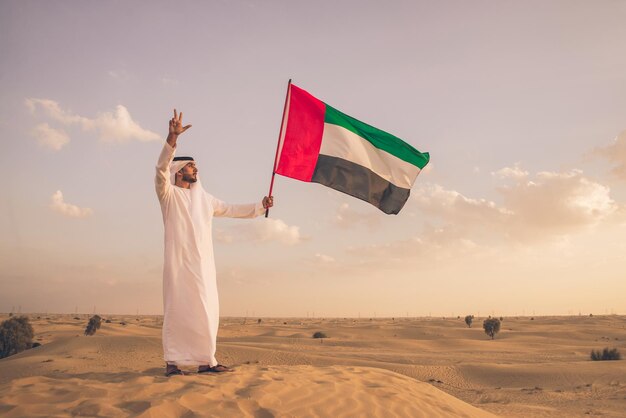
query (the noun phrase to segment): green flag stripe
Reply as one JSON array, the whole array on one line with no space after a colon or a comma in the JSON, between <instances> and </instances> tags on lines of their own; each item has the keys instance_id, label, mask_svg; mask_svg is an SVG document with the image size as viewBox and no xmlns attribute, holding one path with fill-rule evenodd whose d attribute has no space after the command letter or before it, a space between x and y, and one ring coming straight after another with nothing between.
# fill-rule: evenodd
<instances>
[{"instance_id":1,"label":"green flag stripe","mask_svg":"<svg viewBox=\"0 0 626 418\"><path fill-rule=\"evenodd\" d=\"M410 145L391 134L385 132L345 114L325 103L326 109L324 122L327 123L341 126L367 140L374 146L396 156L401 159L422 169L429 161L429 154L420 152Z\"/></svg>"}]
</instances>

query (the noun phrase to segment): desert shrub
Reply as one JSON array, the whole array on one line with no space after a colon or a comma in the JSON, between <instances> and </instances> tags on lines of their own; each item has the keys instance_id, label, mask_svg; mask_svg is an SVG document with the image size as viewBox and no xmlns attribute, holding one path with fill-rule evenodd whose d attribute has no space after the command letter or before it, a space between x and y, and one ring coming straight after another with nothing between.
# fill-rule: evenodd
<instances>
[{"instance_id":1,"label":"desert shrub","mask_svg":"<svg viewBox=\"0 0 626 418\"><path fill-rule=\"evenodd\" d=\"M262 319L259 318L257 322L259 324L263 323L262 322Z\"/></svg>"},{"instance_id":2,"label":"desert shrub","mask_svg":"<svg viewBox=\"0 0 626 418\"><path fill-rule=\"evenodd\" d=\"M325 333L318 331L313 334L313 338L327 338L327 335Z\"/></svg>"},{"instance_id":3,"label":"desert shrub","mask_svg":"<svg viewBox=\"0 0 626 418\"><path fill-rule=\"evenodd\" d=\"M101 323L102 319L99 315L95 315L90 318L85 330L85 335L87 336L91 336L95 334L97 330L101 327Z\"/></svg>"},{"instance_id":4,"label":"desert shrub","mask_svg":"<svg viewBox=\"0 0 626 418\"><path fill-rule=\"evenodd\" d=\"M467 315L465 318L465 322L467 325L467 326L471 328L471 326L474 316L472 315Z\"/></svg>"},{"instance_id":5,"label":"desert shrub","mask_svg":"<svg viewBox=\"0 0 626 418\"><path fill-rule=\"evenodd\" d=\"M590 356L592 361L615 360L621 360L621 355L616 348L610 349L607 347L601 352L592 350Z\"/></svg>"},{"instance_id":6,"label":"desert shrub","mask_svg":"<svg viewBox=\"0 0 626 418\"><path fill-rule=\"evenodd\" d=\"M32 341L34 334L33 328L29 322L28 318L24 316L12 317L4 321L0 325L0 358L4 358L14 354L16 354L32 347Z\"/></svg>"},{"instance_id":7,"label":"desert shrub","mask_svg":"<svg viewBox=\"0 0 626 418\"><path fill-rule=\"evenodd\" d=\"M110 323L113 322L109 319L106 319L105 322L106 323Z\"/></svg>"},{"instance_id":8,"label":"desert shrub","mask_svg":"<svg viewBox=\"0 0 626 418\"><path fill-rule=\"evenodd\" d=\"M501 324L499 319L495 318L489 318L483 321L483 328L486 334L490 336L493 340L495 338L495 334L497 334L500 330L500 326Z\"/></svg>"}]
</instances>

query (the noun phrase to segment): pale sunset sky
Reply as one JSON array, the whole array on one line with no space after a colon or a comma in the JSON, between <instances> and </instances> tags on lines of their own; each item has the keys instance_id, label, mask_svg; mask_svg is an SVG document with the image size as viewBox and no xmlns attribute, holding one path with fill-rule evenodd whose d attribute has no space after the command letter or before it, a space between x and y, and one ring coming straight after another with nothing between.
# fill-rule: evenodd
<instances>
[{"instance_id":1,"label":"pale sunset sky","mask_svg":"<svg viewBox=\"0 0 626 418\"><path fill-rule=\"evenodd\" d=\"M268 219L213 221L221 311L223 316L416 316L626 313L626 0L438 1L56 1L0 0L0 128L5 185L0 198L0 312L162 313L163 224L154 188L155 164L165 139L173 107L185 113L183 122L194 126L179 139L178 155L194 155L206 190L231 203L257 202L268 192L288 79L339 110L397 136L431 156L431 162L417 179L405 208L397 216L387 215L366 203L320 185L277 176L274 188L275 204Z\"/></svg>"}]
</instances>

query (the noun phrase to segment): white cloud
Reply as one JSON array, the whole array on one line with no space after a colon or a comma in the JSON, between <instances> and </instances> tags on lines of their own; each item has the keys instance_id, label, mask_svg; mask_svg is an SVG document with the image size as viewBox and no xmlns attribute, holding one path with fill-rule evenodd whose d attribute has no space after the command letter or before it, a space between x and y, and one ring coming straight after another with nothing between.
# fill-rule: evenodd
<instances>
[{"instance_id":1,"label":"white cloud","mask_svg":"<svg viewBox=\"0 0 626 418\"><path fill-rule=\"evenodd\" d=\"M179 81L173 77L165 76L161 78L161 82L166 86L170 86L172 87L177 86L179 85Z\"/></svg>"},{"instance_id":2,"label":"white cloud","mask_svg":"<svg viewBox=\"0 0 626 418\"><path fill-rule=\"evenodd\" d=\"M32 132L33 136L37 139L40 145L47 147L56 151L60 150L62 148L70 142L70 138L65 131L57 129L50 127L47 123L43 123L38 125L34 128Z\"/></svg>"},{"instance_id":3,"label":"white cloud","mask_svg":"<svg viewBox=\"0 0 626 418\"><path fill-rule=\"evenodd\" d=\"M308 268L318 272L318 273L322 270L335 272L342 271L346 265L342 262L338 262L335 258L329 255L320 253L314 253L316 254L304 256L301 260L303 262L308 266Z\"/></svg>"},{"instance_id":4,"label":"white cloud","mask_svg":"<svg viewBox=\"0 0 626 418\"><path fill-rule=\"evenodd\" d=\"M518 179L514 184L498 189L502 197L502 204L485 199L470 198L454 190L448 190L439 185L425 185L417 188L411 196L411 205L425 215L428 223L413 237L388 243L348 249L348 253L356 258L355 266L364 270L376 264L392 266L404 263L427 262L430 266L430 261L487 260L501 259L506 254L516 254L512 249L523 251L527 249L561 247L569 242L573 234L586 231L591 232L602 223L618 225L624 218L621 209L610 196L610 189L585 177L580 169L566 172L539 172L530 179L516 175L503 177ZM507 174L524 173L522 169L499 171ZM543 248L542 242L549 246Z\"/></svg>"},{"instance_id":5,"label":"white cloud","mask_svg":"<svg viewBox=\"0 0 626 418\"><path fill-rule=\"evenodd\" d=\"M128 73L124 70L109 70L107 73L111 78L122 81L126 81L130 79L130 77Z\"/></svg>"},{"instance_id":6,"label":"white cloud","mask_svg":"<svg viewBox=\"0 0 626 418\"><path fill-rule=\"evenodd\" d=\"M66 216L78 218L84 218L92 215L93 211L91 208L82 208L75 205L64 202L63 193L58 189L51 197L50 208L55 211L60 213Z\"/></svg>"},{"instance_id":7,"label":"white cloud","mask_svg":"<svg viewBox=\"0 0 626 418\"><path fill-rule=\"evenodd\" d=\"M325 264L334 262L336 260L332 257L324 254L316 253L314 256L314 260L318 263L320 263Z\"/></svg>"},{"instance_id":8,"label":"white cloud","mask_svg":"<svg viewBox=\"0 0 626 418\"><path fill-rule=\"evenodd\" d=\"M369 227L374 227L380 225L380 216L377 210L377 213L372 212L368 213L356 211L350 207L349 203L341 203L338 208L333 218L333 223L340 228L351 228L360 225L365 225Z\"/></svg>"},{"instance_id":9,"label":"white cloud","mask_svg":"<svg viewBox=\"0 0 626 418\"><path fill-rule=\"evenodd\" d=\"M520 180L528 177L529 173L528 171L523 170L518 166L520 165L516 163L514 167L505 167L495 172L492 172L491 175L502 179L511 178L516 180Z\"/></svg>"},{"instance_id":10,"label":"white cloud","mask_svg":"<svg viewBox=\"0 0 626 418\"><path fill-rule=\"evenodd\" d=\"M533 181L520 182L513 186L503 188L500 190L504 197L506 206L514 215L516 231L517 235L526 235L526 232L544 234L554 233L563 234L594 225L610 215L618 208L617 204L610 198L610 188L585 178L581 170L573 170L565 173L547 172L539 172Z\"/></svg>"},{"instance_id":11,"label":"white cloud","mask_svg":"<svg viewBox=\"0 0 626 418\"><path fill-rule=\"evenodd\" d=\"M408 238L386 243L347 248L347 252L353 259L335 266L350 270L369 271L374 267L387 269L419 263L420 269L461 263L493 265L497 260L513 262L519 257L541 257L546 250L563 255L576 235L593 234L612 225L619 225L626 217L626 210L615 203L611 197L609 188L585 177L580 169L564 172L540 172L530 178L516 174L525 172L518 167L514 169L502 171L507 179L513 178L517 180L512 184L497 190L502 196L502 203L484 199L471 198L453 190L448 190L439 185L424 185L415 189L410 198L410 205L421 213L424 223L420 230Z\"/></svg>"},{"instance_id":12,"label":"white cloud","mask_svg":"<svg viewBox=\"0 0 626 418\"><path fill-rule=\"evenodd\" d=\"M47 99L42 99L30 98L25 101L26 105L32 113L42 110L46 116L59 123L65 126L76 126L87 132L96 132L100 140L111 142L126 142L132 140L136 140L144 142L151 141L158 141L162 140L161 136L153 132L143 128L133 120L127 108L121 105L116 106L115 112L101 112L94 118L89 118L78 115L69 110L62 109L57 102Z\"/></svg>"},{"instance_id":13,"label":"white cloud","mask_svg":"<svg viewBox=\"0 0 626 418\"><path fill-rule=\"evenodd\" d=\"M232 226L226 229L221 229L216 232L216 239L221 242L225 243L229 243L247 241L264 242L273 241L288 245L294 245L308 239L301 234L299 226L290 226L280 219L265 218L257 221L248 222Z\"/></svg>"},{"instance_id":14,"label":"white cloud","mask_svg":"<svg viewBox=\"0 0 626 418\"><path fill-rule=\"evenodd\" d=\"M613 141L613 143L605 147L601 147L594 150L595 154L605 158L615 165L611 171L613 175L622 180L626 180L626 131L622 131Z\"/></svg>"},{"instance_id":15,"label":"white cloud","mask_svg":"<svg viewBox=\"0 0 626 418\"><path fill-rule=\"evenodd\" d=\"M484 245L480 245L467 236L466 231L458 229L454 226L438 227L427 225L419 234L412 237L387 243L353 247L347 249L347 253L356 258L347 269L354 270L370 271L374 265L376 269L388 269L392 268L405 269L407 265L419 264L421 269L426 269L434 267L441 268L440 262L457 262L464 258L468 258L475 261L490 259L494 253L494 249ZM347 265L351 262L343 263Z\"/></svg>"},{"instance_id":16,"label":"white cloud","mask_svg":"<svg viewBox=\"0 0 626 418\"><path fill-rule=\"evenodd\" d=\"M456 230L462 230L471 237L487 236L518 241L552 238L594 226L607 218L617 210L618 206L610 196L610 189L585 177L580 169L561 173L553 172L539 172L532 180L526 179L526 171L517 168L498 172L509 178L517 178L517 183L498 189L503 198L503 205L484 199L467 198L457 191L447 190L438 185L429 185L416 189L411 198L411 202L422 212L449 225L454 225Z\"/></svg>"},{"instance_id":17,"label":"white cloud","mask_svg":"<svg viewBox=\"0 0 626 418\"><path fill-rule=\"evenodd\" d=\"M124 142L135 139L143 142L152 141L161 141L163 138L159 135L151 131L142 128L137 123L133 121L126 107L118 105L114 113L110 112L100 113L96 119L92 120L93 129L99 132L100 139L104 141L119 142Z\"/></svg>"},{"instance_id":18,"label":"white cloud","mask_svg":"<svg viewBox=\"0 0 626 418\"><path fill-rule=\"evenodd\" d=\"M502 223L512 214L503 207L498 207L495 202L482 199L474 199L465 197L461 193L451 190L447 190L439 185L424 185L413 191L411 195L411 201L423 212L446 221L461 225L467 225L487 223Z\"/></svg>"},{"instance_id":19,"label":"white cloud","mask_svg":"<svg viewBox=\"0 0 626 418\"><path fill-rule=\"evenodd\" d=\"M57 102L52 100L46 99L28 98L24 102L33 115L40 109L50 118L64 125L73 125L77 124L81 125L90 123L88 119L75 114L71 111L62 110Z\"/></svg>"}]
</instances>

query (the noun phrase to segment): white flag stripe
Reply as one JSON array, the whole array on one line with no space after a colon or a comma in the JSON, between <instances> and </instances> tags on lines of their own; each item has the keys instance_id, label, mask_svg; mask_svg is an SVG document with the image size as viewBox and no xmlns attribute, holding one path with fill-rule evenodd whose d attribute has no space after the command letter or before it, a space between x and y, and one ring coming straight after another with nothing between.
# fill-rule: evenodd
<instances>
[{"instance_id":1,"label":"white flag stripe","mask_svg":"<svg viewBox=\"0 0 626 418\"><path fill-rule=\"evenodd\" d=\"M344 159L368 168L381 177L399 187L410 189L420 171L419 167L402 160L391 154L375 147L368 141L356 134L340 126L332 124L325 123L321 146L320 150L320 154Z\"/></svg>"}]
</instances>

